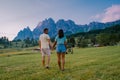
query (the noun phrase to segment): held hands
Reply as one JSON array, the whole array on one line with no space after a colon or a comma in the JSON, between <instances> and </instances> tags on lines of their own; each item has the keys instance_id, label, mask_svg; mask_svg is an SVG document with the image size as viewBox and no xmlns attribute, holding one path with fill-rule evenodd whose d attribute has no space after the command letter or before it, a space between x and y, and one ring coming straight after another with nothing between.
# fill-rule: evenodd
<instances>
[{"instance_id":1,"label":"held hands","mask_svg":"<svg viewBox=\"0 0 120 80\"><path fill-rule=\"evenodd\" d=\"M55 47L51 46L51 50L54 50L54 48Z\"/></svg>"},{"instance_id":2,"label":"held hands","mask_svg":"<svg viewBox=\"0 0 120 80\"><path fill-rule=\"evenodd\" d=\"M56 43L55 41L54 43L50 43L50 45L49 45L51 50L54 50Z\"/></svg>"},{"instance_id":3,"label":"held hands","mask_svg":"<svg viewBox=\"0 0 120 80\"><path fill-rule=\"evenodd\" d=\"M51 45L49 45L50 49L53 50L54 50L54 47Z\"/></svg>"}]
</instances>

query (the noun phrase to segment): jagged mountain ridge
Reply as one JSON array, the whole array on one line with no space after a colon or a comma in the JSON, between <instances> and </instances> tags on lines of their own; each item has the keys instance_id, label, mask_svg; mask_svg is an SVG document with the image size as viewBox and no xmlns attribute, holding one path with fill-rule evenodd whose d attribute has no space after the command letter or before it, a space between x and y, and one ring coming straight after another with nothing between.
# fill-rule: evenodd
<instances>
[{"instance_id":1,"label":"jagged mountain ridge","mask_svg":"<svg viewBox=\"0 0 120 80\"><path fill-rule=\"evenodd\" d=\"M87 32L93 30L101 29L105 29L107 27L114 26L112 25L120 24L120 20L115 21L106 23L94 22L88 23L90 24L81 25L75 24L75 22L71 20L68 20L66 21L63 19L58 20L55 24L55 21L51 18L47 18L49 19L45 19L44 21L38 23L38 24L32 32L29 27L25 28L19 32L18 31L18 35L13 39L16 40L20 39L22 40L26 39L28 36L30 39L35 38L33 39L38 39L40 34L42 34L44 29L44 28L48 28L49 29L49 33L50 37L55 37L57 35L57 31L60 29L63 29L66 35L74 34L80 32Z\"/></svg>"},{"instance_id":2,"label":"jagged mountain ridge","mask_svg":"<svg viewBox=\"0 0 120 80\"><path fill-rule=\"evenodd\" d=\"M24 29L19 31L17 35L14 39L15 40L20 40L18 39L23 40L29 37L31 40L33 38L33 34L29 27L25 28Z\"/></svg>"}]
</instances>

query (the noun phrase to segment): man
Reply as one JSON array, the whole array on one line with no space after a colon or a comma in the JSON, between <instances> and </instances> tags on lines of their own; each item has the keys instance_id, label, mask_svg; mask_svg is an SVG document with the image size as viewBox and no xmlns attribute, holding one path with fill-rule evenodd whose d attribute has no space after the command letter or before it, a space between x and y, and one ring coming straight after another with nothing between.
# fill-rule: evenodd
<instances>
[{"instance_id":1,"label":"man","mask_svg":"<svg viewBox=\"0 0 120 80\"><path fill-rule=\"evenodd\" d=\"M43 66L47 68L48 69L49 69L50 57L50 53L51 55L50 50L50 38L48 34L48 28L45 28L44 31L44 33L40 35L39 40L39 45L42 55L42 62ZM47 54L47 63L45 65L45 57Z\"/></svg>"}]
</instances>

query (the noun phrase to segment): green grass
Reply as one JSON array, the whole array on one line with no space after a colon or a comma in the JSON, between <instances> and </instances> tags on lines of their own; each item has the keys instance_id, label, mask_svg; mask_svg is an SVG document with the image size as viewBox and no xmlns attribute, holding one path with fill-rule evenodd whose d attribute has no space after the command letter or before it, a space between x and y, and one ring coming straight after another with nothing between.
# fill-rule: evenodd
<instances>
[{"instance_id":1,"label":"green grass","mask_svg":"<svg viewBox=\"0 0 120 80\"><path fill-rule=\"evenodd\" d=\"M0 80L119 80L120 78L120 46L115 46L111 47L107 47L89 48L74 48L74 54L67 54L66 57L65 71L63 71L63 72L58 69L57 60L56 54L55 51L52 51L51 60L51 65L50 63L51 68L48 70L42 67L41 62L41 55L39 52L35 52L30 49L18 50L2 50L2 54L0 54Z\"/></svg>"}]
</instances>

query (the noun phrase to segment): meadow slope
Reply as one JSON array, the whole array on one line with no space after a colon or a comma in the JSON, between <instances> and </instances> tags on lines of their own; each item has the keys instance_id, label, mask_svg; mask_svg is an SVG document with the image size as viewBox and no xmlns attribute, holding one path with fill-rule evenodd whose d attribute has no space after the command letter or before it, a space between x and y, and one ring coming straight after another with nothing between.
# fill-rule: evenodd
<instances>
[{"instance_id":1,"label":"meadow slope","mask_svg":"<svg viewBox=\"0 0 120 80\"><path fill-rule=\"evenodd\" d=\"M65 71L61 71L58 69L57 60L56 54L55 51L52 51L51 58L51 63L50 68L49 70L42 67L41 62L41 54L38 52L36 52L32 51L32 47L31 49L16 49L10 49L0 50L0 80L119 80L120 78L120 46L113 46L111 47L107 46L109 47L105 47L87 48L74 48L74 54L66 54L66 58Z\"/></svg>"}]
</instances>

